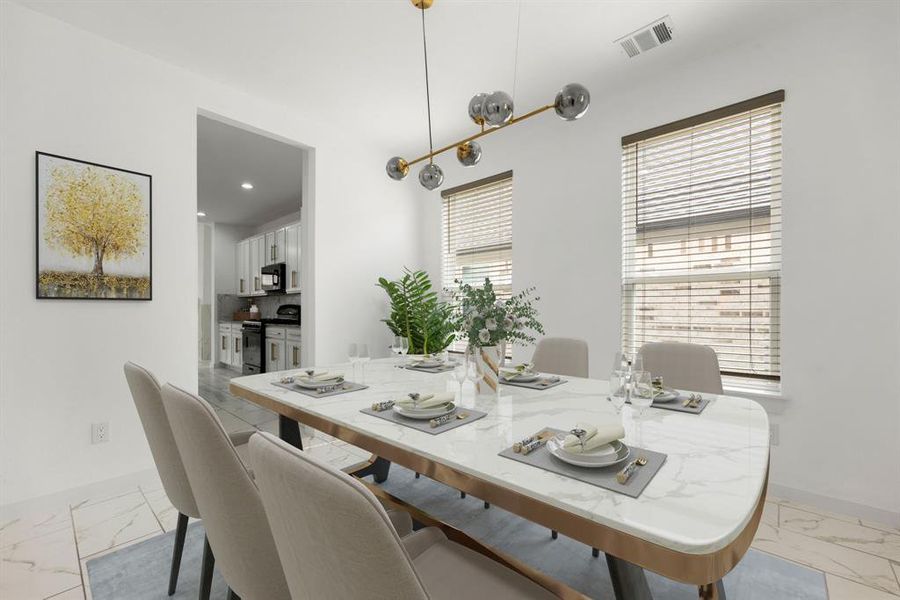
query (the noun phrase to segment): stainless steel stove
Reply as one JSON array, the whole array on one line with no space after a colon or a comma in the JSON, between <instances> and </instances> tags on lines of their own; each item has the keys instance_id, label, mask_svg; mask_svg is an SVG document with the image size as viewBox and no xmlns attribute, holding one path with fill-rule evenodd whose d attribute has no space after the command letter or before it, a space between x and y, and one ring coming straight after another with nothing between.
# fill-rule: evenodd
<instances>
[{"instance_id":1,"label":"stainless steel stove","mask_svg":"<svg viewBox=\"0 0 900 600\"><path fill-rule=\"evenodd\" d=\"M243 362L242 373L248 375L266 372L265 355L263 348L265 340L265 325L285 325L300 326L300 306L295 304L286 304L279 307L274 318L264 318L259 321L243 321L242 327Z\"/></svg>"}]
</instances>

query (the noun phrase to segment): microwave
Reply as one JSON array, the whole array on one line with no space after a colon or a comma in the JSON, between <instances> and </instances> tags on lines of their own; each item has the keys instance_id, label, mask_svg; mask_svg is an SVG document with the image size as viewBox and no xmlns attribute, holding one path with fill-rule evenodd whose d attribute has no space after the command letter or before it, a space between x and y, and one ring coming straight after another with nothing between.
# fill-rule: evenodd
<instances>
[{"instance_id":1,"label":"microwave","mask_svg":"<svg viewBox=\"0 0 900 600\"><path fill-rule=\"evenodd\" d=\"M268 293L284 293L285 289L285 263L277 263L261 267L261 286L264 291Z\"/></svg>"}]
</instances>

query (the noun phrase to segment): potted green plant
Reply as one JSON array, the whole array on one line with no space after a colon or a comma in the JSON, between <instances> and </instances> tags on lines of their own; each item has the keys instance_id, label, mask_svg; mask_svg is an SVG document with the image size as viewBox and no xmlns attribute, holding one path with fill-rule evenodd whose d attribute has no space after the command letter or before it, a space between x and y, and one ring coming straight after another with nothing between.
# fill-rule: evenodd
<instances>
[{"instance_id":1,"label":"potted green plant","mask_svg":"<svg viewBox=\"0 0 900 600\"><path fill-rule=\"evenodd\" d=\"M505 355L505 344L529 344L535 341L535 333L544 335L544 329L537 317L538 313L533 303L541 299L533 295L536 288L527 288L505 300L498 300L490 279L486 278L483 286L477 287L457 280L458 288L455 292L453 322L456 330L467 337L470 352L474 358L480 377L477 385L479 392L486 393L497 390L499 370Z\"/></svg>"},{"instance_id":2,"label":"potted green plant","mask_svg":"<svg viewBox=\"0 0 900 600\"><path fill-rule=\"evenodd\" d=\"M453 310L451 305L439 299L426 272L422 270L413 271L404 267L404 274L400 279L391 281L383 277L379 278L377 285L386 291L390 301L391 311L389 318L383 320L394 335L407 338L409 342L409 354L431 354L441 352L449 346L455 338L455 326L452 318Z\"/></svg>"}]
</instances>

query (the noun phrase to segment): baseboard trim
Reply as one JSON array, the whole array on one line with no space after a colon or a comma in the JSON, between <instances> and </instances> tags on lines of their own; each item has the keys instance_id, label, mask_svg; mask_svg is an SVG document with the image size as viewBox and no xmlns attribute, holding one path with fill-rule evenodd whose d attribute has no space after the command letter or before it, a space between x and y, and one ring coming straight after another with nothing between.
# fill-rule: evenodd
<instances>
[{"instance_id":1,"label":"baseboard trim","mask_svg":"<svg viewBox=\"0 0 900 600\"><path fill-rule=\"evenodd\" d=\"M894 512L850 501L835 498L770 482L769 487L769 495L777 498L811 506L827 511L855 518L864 521L869 521L900 529L900 512Z\"/></svg>"}]
</instances>

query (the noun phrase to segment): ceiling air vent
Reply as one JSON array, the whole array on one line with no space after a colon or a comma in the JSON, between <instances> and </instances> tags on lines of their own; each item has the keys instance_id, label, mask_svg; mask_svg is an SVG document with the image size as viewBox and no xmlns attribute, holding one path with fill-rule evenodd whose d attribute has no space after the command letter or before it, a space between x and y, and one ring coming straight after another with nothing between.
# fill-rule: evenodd
<instances>
[{"instance_id":1,"label":"ceiling air vent","mask_svg":"<svg viewBox=\"0 0 900 600\"><path fill-rule=\"evenodd\" d=\"M615 41L617 42L629 58L633 58L658 46L670 42L673 38L673 28L671 19L668 15L621 38Z\"/></svg>"}]
</instances>

